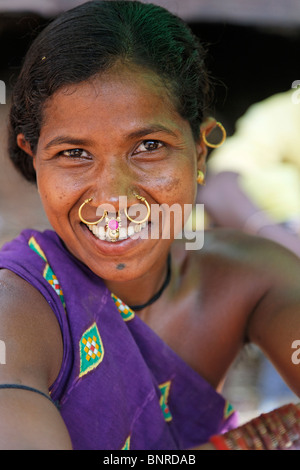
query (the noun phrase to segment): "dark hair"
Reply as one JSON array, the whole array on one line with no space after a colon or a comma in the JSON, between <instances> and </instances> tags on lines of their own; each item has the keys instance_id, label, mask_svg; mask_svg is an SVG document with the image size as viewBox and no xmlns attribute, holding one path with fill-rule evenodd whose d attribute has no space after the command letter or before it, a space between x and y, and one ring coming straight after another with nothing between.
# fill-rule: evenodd
<instances>
[{"instance_id":1,"label":"dark hair","mask_svg":"<svg viewBox=\"0 0 300 470\"><path fill-rule=\"evenodd\" d=\"M204 66L204 48L188 26L183 21L160 6L125 0L126 1L95 1L87 2L62 14L48 25L33 42L26 55L23 66L13 91L9 125L9 155L15 166L28 181L35 181L36 177L31 158L17 146L16 138L19 133L23 133L34 154L37 146L42 122L43 107L47 99L63 86L84 81L96 74L107 70L121 59L149 68L158 74L170 87L179 114L190 123L193 134L196 139L199 135L199 128L207 102L209 87L208 75Z\"/></svg>"}]
</instances>

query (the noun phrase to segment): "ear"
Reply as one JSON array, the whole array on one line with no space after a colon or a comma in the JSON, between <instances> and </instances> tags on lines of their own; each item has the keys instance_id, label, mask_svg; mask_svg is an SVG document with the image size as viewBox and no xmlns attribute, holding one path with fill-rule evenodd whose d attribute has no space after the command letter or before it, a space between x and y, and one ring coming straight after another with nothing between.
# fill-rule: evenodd
<instances>
[{"instance_id":1,"label":"ear","mask_svg":"<svg viewBox=\"0 0 300 470\"><path fill-rule=\"evenodd\" d=\"M24 134L18 134L17 137L17 145L26 153L33 159L33 165L35 169L35 157L31 149L30 143L26 140Z\"/></svg>"},{"instance_id":2,"label":"ear","mask_svg":"<svg viewBox=\"0 0 300 470\"><path fill-rule=\"evenodd\" d=\"M207 135L214 129L216 125L216 121L213 117L208 117L201 123L200 128L200 132L199 139L197 143L198 161L198 170L200 170L205 174L206 161L207 153L207 147L204 142L202 136L203 132Z\"/></svg>"}]
</instances>

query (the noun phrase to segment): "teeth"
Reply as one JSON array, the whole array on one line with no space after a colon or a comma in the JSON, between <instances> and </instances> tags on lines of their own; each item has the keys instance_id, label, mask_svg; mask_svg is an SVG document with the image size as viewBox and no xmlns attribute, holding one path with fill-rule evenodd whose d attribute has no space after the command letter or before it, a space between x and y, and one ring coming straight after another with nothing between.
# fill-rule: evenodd
<instances>
[{"instance_id":1,"label":"teeth","mask_svg":"<svg viewBox=\"0 0 300 470\"><path fill-rule=\"evenodd\" d=\"M128 228L124 227L120 227L119 232L119 236L117 240L112 240L109 235L109 232L105 230L105 227L100 225L101 226L93 225L86 225L89 229L98 239L105 240L109 242L113 242L119 240L124 240L132 236L136 233L138 233L142 231L148 225L147 221L142 224L138 224L134 226L132 225L128 226Z\"/></svg>"},{"instance_id":2,"label":"teeth","mask_svg":"<svg viewBox=\"0 0 300 470\"><path fill-rule=\"evenodd\" d=\"M100 226L98 230L98 238L102 239L100 240L105 240L106 236L105 234L105 230L103 226Z\"/></svg>"},{"instance_id":3,"label":"teeth","mask_svg":"<svg viewBox=\"0 0 300 470\"><path fill-rule=\"evenodd\" d=\"M127 231L128 233L129 238L130 236L134 235L135 231L134 233L134 228L131 224L131 226L129 226Z\"/></svg>"},{"instance_id":4,"label":"teeth","mask_svg":"<svg viewBox=\"0 0 300 470\"><path fill-rule=\"evenodd\" d=\"M126 239L127 237L127 229L125 227L121 227L119 231L119 239Z\"/></svg>"}]
</instances>

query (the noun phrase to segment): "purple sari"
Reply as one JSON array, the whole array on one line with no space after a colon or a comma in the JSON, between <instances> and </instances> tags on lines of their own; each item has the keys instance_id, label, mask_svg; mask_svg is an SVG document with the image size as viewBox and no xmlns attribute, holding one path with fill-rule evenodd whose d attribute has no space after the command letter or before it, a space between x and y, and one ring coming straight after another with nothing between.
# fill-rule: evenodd
<instances>
[{"instance_id":1,"label":"purple sari","mask_svg":"<svg viewBox=\"0 0 300 470\"><path fill-rule=\"evenodd\" d=\"M211 435L224 432L237 425L237 416L227 401L163 342L139 317L108 290L101 279L68 252L60 238L52 231L38 232L34 230L25 230L14 240L4 245L0 254L0 268L9 269L33 285L47 300L58 320L62 334L64 350L63 361L59 375L49 390L52 399L59 402L61 414L69 431L74 449L129 450L168 450L189 449L207 441Z\"/></svg>"}]
</instances>

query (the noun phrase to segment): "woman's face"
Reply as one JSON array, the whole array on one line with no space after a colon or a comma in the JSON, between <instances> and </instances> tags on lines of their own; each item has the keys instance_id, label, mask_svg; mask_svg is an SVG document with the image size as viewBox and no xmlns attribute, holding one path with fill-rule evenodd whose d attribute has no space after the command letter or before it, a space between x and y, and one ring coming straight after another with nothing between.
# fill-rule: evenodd
<instances>
[{"instance_id":1,"label":"woman's face","mask_svg":"<svg viewBox=\"0 0 300 470\"><path fill-rule=\"evenodd\" d=\"M158 262L165 259L174 235L167 238L151 237L151 225L156 223L152 211L147 226L137 235L114 242L99 239L80 219L78 212L80 205L88 198L94 199L84 206L82 214L89 222L99 218L98 206L120 210L121 224L126 230L127 221L123 207L119 206L120 196L127 196L127 209L140 202L135 198L134 192L146 198L149 204L167 207L178 204L184 215L184 205L194 203L196 195L196 171L202 164L202 147L194 141L189 123L178 114L166 90L155 75L136 67L117 66L110 71L90 81L63 88L50 98L45 107L41 131L36 153L33 157L36 171L38 188L46 214L52 226L71 252L99 276L108 280L114 279L118 266L118 278L123 281L133 279L143 274Z\"/></svg>"}]
</instances>

